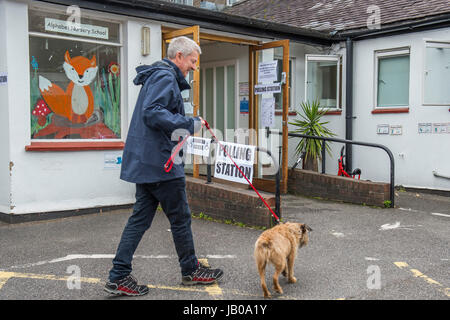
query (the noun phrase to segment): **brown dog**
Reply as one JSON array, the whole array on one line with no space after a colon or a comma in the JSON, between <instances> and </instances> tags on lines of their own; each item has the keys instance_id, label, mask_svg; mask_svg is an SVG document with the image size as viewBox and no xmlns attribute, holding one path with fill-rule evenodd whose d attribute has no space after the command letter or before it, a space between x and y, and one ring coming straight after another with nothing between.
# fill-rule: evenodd
<instances>
[{"instance_id":1,"label":"brown dog","mask_svg":"<svg viewBox=\"0 0 450 320\"><path fill-rule=\"evenodd\" d=\"M275 273L273 277L274 290L281 294L283 293L282 289L279 284L278 280L280 273L288 277L289 284L297 281L293 274L293 270L294 262L298 248L307 244L309 240L308 231L313 231L308 225L299 223L291 223L287 222L276 226L263 232L257 240L255 246L254 255L261 281L264 297L271 297L270 292L268 291L265 279L265 272L266 266L269 261L275 266Z\"/></svg>"}]
</instances>

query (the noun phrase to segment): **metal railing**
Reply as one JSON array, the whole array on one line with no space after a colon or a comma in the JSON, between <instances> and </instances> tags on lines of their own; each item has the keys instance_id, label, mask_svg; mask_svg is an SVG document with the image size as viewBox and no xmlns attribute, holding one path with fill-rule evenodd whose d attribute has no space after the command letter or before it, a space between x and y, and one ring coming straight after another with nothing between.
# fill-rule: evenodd
<instances>
[{"instance_id":1,"label":"metal railing","mask_svg":"<svg viewBox=\"0 0 450 320\"><path fill-rule=\"evenodd\" d=\"M379 144L365 142L342 139L336 138L322 137L312 136L294 133L288 133L288 136L292 137L296 137L312 139L317 140L322 140L322 173L325 173L325 152L326 154L325 146L325 142L329 141L341 143L358 145L370 147L379 148L383 150L388 154L390 161L390 195L391 207L394 207L395 202L394 197L394 190L395 186L394 179L395 173L394 162L394 158L392 153L389 148L383 145ZM282 133L278 131L271 131L269 132L281 135Z\"/></svg>"}]
</instances>

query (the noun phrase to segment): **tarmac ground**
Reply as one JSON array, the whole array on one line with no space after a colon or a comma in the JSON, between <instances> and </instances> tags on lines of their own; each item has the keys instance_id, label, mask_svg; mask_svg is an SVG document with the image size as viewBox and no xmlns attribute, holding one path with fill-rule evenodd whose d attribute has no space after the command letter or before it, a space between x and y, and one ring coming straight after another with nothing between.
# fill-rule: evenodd
<instances>
[{"instance_id":1,"label":"tarmac ground","mask_svg":"<svg viewBox=\"0 0 450 320\"><path fill-rule=\"evenodd\" d=\"M157 213L151 227L144 236L135 254L133 262L133 275L143 284L148 284L150 293L141 297L118 297L102 291L124 226L131 210L118 210L104 213L18 224L0 223L0 300L185 300L186 307L190 301L227 300L264 300L253 256L254 243L263 230L193 218L192 225L197 256L212 266L222 268L225 274L222 281L212 286L184 287L181 283L181 276L168 221L163 212ZM266 279L274 300L450 300L450 197L414 192L396 191L396 208L386 209L287 195L282 196L282 220L306 223L313 229L308 246L299 249L295 264L296 284L289 284L282 276L280 282L285 294L276 294L272 287L273 266L266 271Z\"/></svg>"}]
</instances>

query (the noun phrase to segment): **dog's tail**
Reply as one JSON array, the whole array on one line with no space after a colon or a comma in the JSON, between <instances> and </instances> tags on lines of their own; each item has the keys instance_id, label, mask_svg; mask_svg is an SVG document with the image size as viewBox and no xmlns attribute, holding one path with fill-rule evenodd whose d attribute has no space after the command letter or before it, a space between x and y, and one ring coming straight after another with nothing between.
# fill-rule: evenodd
<instances>
[{"instance_id":1,"label":"dog's tail","mask_svg":"<svg viewBox=\"0 0 450 320\"><path fill-rule=\"evenodd\" d=\"M255 243L254 256L258 271L260 278L262 288L264 293L264 297L270 297L270 293L267 287L265 277L265 272L268 261L269 262L272 245L271 241L263 238L259 238Z\"/></svg>"},{"instance_id":2,"label":"dog's tail","mask_svg":"<svg viewBox=\"0 0 450 320\"><path fill-rule=\"evenodd\" d=\"M260 238L255 244L255 249L254 253L257 264L258 265L266 265L270 258L270 254L272 246L272 244L271 240Z\"/></svg>"}]
</instances>

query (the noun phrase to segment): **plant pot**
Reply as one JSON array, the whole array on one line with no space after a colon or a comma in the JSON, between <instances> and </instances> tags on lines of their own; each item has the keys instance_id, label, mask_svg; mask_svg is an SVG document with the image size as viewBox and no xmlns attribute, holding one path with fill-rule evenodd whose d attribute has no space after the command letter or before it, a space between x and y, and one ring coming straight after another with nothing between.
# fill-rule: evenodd
<instances>
[{"instance_id":1,"label":"plant pot","mask_svg":"<svg viewBox=\"0 0 450 320\"><path fill-rule=\"evenodd\" d=\"M303 158L303 168L304 170L308 170L318 172L318 162L317 158L313 157L307 157L307 159Z\"/></svg>"}]
</instances>

